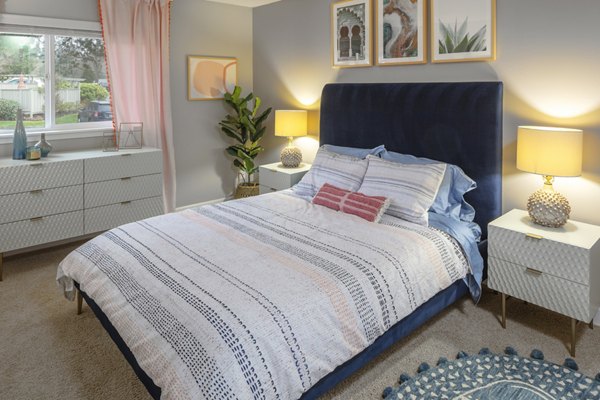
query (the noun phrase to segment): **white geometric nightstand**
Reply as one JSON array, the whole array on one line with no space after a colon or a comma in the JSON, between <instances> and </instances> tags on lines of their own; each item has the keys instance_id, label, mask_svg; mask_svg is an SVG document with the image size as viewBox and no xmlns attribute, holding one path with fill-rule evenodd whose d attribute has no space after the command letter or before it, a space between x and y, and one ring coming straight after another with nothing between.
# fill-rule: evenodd
<instances>
[{"instance_id":1,"label":"white geometric nightstand","mask_svg":"<svg viewBox=\"0 0 600 400\"><path fill-rule=\"evenodd\" d=\"M571 318L571 355L575 357L575 329L577 321L589 322L592 329L593 319L600 306L600 227L570 220L560 228L545 228L532 222L526 211L512 210L488 224L488 287L502 293L502 325L506 329L506 295L511 296L559 313Z\"/></svg>"},{"instance_id":2,"label":"white geometric nightstand","mask_svg":"<svg viewBox=\"0 0 600 400\"><path fill-rule=\"evenodd\" d=\"M284 168L280 162L269 164L259 166L259 185L260 194L263 194L290 188L301 180L304 175L310 168L312 164L302 163L298 168Z\"/></svg>"}]
</instances>

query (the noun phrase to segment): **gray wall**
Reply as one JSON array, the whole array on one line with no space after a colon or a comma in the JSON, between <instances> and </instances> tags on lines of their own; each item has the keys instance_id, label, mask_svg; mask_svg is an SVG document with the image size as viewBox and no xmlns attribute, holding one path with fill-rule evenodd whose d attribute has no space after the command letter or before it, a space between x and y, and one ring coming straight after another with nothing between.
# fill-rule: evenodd
<instances>
[{"instance_id":1,"label":"gray wall","mask_svg":"<svg viewBox=\"0 0 600 400\"><path fill-rule=\"evenodd\" d=\"M203 0L175 0L172 5L171 28L171 88L177 179L177 206L183 206L225 197L232 192L234 186L235 172L231 165L231 158L227 156L224 150L230 141L218 129L218 123L229 111L221 101L187 101L187 55L228 56L238 57L238 83L246 91L252 89L252 68L253 64L252 45L252 9L210 2Z\"/></svg>"},{"instance_id":2,"label":"gray wall","mask_svg":"<svg viewBox=\"0 0 600 400\"><path fill-rule=\"evenodd\" d=\"M571 201L573 218L600 224L600 214L596 211L600 196L600 73L600 25L597 21L600 14L600 3L596 0L580 0L573 2L554 0L497 0L497 62L481 62L340 69L330 67L330 2L321 0L285 0L254 9L254 91L275 108L305 108L316 110L321 89L327 82L392 82L500 80L505 83L504 102L504 138L503 205L505 210L525 207L528 196L543 184L540 176L518 172L515 167L516 137L517 125L529 124L572 127L584 129L584 174L578 178L556 178L555 187ZM272 127L265 142L269 150L262 155L262 161L276 161L280 150L285 144L282 140L272 137ZM315 144L308 144L305 153L314 153Z\"/></svg>"},{"instance_id":3,"label":"gray wall","mask_svg":"<svg viewBox=\"0 0 600 400\"><path fill-rule=\"evenodd\" d=\"M27 15L32 16L52 18L71 19L87 21L99 21L98 10L97 6L98 0L0 0L0 13Z\"/></svg>"}]
</instances>

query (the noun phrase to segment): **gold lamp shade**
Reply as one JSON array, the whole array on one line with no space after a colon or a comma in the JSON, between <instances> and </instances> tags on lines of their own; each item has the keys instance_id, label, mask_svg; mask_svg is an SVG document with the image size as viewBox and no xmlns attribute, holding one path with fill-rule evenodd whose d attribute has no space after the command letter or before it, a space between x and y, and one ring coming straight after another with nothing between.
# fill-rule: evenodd
<instances>
[{"instance_id":1,"label":"gold lamp shade","mask_svg":"<svg viewBox=\"0 0 600 400\"><path fill-rule=\"evenodd\" d=\"M307 123L308 119L306 110L275 110L275 136L279 136L288 137L288 146L283 149L280 155L281 161L284 167L293 168L298 167L302 160L302 154L299 148L292 146L292 141L293 137L303 136L307 135Z\"/></svg>"},{"instance_id":2,"label":"gold lamp shade","mask_svg":"<svg viewBox=\"0 0 600 400\"><path fill-rule=\"evenodd\" d=\"M517 149L517 168L523 171L543 175L568 177L566 176L581 176L582 166L582 131L577 129L557 128L529 126L520 126L518 130Z\"/></svg>"},{"instance_id":3,"label":"gold lamp shade","mask_svg":"<svg viewBox=\"0 0 600 400\"><path fill-rule=\"evenodd\" d=\"M535 192L529 197L527 206L530 216L535 223L545 226L554 227L560 227L567 222L571 209L567 199L559 193L555 192L552 185L554 176L569 177L582 175L582 131L576 129L530 126L519 126L517 140L517 169L545 176L543 188Z\"/></svg>"}]
</instances>

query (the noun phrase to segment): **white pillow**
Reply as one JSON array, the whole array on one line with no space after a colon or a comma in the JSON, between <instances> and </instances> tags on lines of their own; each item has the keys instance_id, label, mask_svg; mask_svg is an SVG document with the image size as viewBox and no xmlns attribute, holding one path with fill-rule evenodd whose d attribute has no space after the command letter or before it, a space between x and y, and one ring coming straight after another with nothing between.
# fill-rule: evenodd
<instances>
[{"instance_id":1,"label":"white pillow","mask_svg":"<svg viewBox=\"0 0 600 400\"><path fill-rule=\"evenodd\" d=\"M433 203L446 169L446 163L419 164L408 164L386 161L374 156L367 156L368 167L360 187L358 191L370 196L381 196L388 197L391 201L390 206L385 213L411 222L423 225L428 225L428 210Z\"/></svg>"},{"instance_id":2,"label":"white pillow","mask_svg":"<svg viewBox=\"0 0 600 400\"><path fill-rule=\"evenodd\" d=\"M355 191L359 188L368 165L368 160L330 152L322 148L320 148L310 169L304 176L299 183L292 188L295 193L301 196L305 196L314 197L320 188L326 183L328 183L344 190Z\"/></svg>"}]
</instances>

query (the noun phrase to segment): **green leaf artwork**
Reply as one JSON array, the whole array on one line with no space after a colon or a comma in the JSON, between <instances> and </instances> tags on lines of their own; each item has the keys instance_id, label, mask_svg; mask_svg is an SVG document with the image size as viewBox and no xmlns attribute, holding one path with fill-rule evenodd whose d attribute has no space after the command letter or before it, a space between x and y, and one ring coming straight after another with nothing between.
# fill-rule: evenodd
<instances>
[{"instance_id":1,"label":"green leaf artwork","mask_svg":"<svg viewBox=\"0 0 600 400\"><path fill-rule=\"evenodd\" d=\"M458 53L487 51L486 38L485 39L487 26L485 25L479 29L476 33L470 36L469 32L467 32L468 18L465 19L459 27L457 20L452 27L452 24L446 24L440 20L439 22L440 32L442 37L439 41L439 54Z\"/></svg>"}]
</instances>

